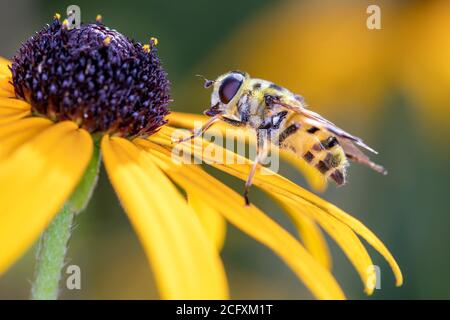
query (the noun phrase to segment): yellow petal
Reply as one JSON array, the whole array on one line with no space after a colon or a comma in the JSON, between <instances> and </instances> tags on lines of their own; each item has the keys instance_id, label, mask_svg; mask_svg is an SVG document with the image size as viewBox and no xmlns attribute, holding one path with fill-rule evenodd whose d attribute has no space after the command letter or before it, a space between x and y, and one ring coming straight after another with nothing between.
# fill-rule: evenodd
<instances>
[{"instance_id":1,"label":"yellow petal","mask_svg":"<svg viewBox=\"0 0 450 320\"><path fill-rule=\"evenodd\" d=\"M2 160L9 156L18 148L23 144L33 139L37 135L45 129L49 127L53 124L50 120L43 118L33 117L22 119L6 124L0 125L0 160Z\"/></svg>"},{"instance_id":2,"label":"yellow petal","mask_svg":"<svg viewBox=\"0 0 450 320\"><path fill-rule=\"evenodd\" d=\"M293 165L297 170L303 174L308 183L314 190L322 192L327 188L327 180L316 168L312 167L303 160L286 150L280 148L279 153L281 158ZM179 127L192 129L195 122L199 122L203 123L207 121L208 117L201 115L186 113L172 112L168 117L170 126L171 125ZM225 136L226 130L230 130L230 134L233 134L233 130L237 130L237 129L223 122L221 122L208 129L208 132L213 133L219 132ZM233 135L240 141L249 141L249 143L255 143L255 135L250 131L245 131L244 136L242 133L242 129L238 128L240 132Z\"/></svg>"},{"instance_id":3,"label":"yellow petal","mask_svg":"<svg viewBox=\"0 0 450 320\"><path fill-rule=\"evenodd\" d=\"M8 90L6 90L2 88L0 88L0 97L5 98L10 98L15 96L16 95L12 92Z\"/></svg>"},{"instance_id":4,"label":"yellow petal","mask_svg":"<svg viewBox=\"0 0 450 320\"><path fill-rule=\"evenodd\" d=\"M276 174L271 175L261 174L259 169L254 179L254 184L264 190L271 194L282 195L297 201L304 201L312 205L321 212L328 214L345 224L362 237L380 253L387 261L391 267L396 278L396 283L399 287L403 282L403 278L400 269L393 256L377 236L359 221L346 213L332 204L324 200L286 179ZM212 164L222 170L243 180L246 180L250 167L249 165L239 165L235 166L218 164Z\"/></svg>"},{"instance_id":5,"label":"yellow petal","mask_svg":"<svg viewBox=\"0 0 450 320\"><path fill-rule=\"evenodd\" d=\"M4 108L0 108L0 125L13 122L23 118L29 115L31 111L26 111L14 109Z\"/></svg>"},{"instance_id":6,"label":"yellow petal","mask_svg":"<svg viewBox=\"0 0 450 320\"><path fill-rule=\"evenodd\" d=\"M297 212L296 210L292 210L283 205L283 207L289 214L295 225L299 233L301 239L306 248L316 260L329 270L331 270L332 265L331 256L325 239L322 233L317 225L313 219L306 215L301 212Z\"/></svg>"},{"instance_id":7,"label":"yellow petal","mask_svg":"<svg viewBox=\"0 0 450 320\"><path fill-rule=\"evenodd\" d=\"M9 67L11 64L12 63L8 60L0 56L0 75L9 76L11 75L11 73L9 69Z\"/></svg>"},{"instance_id":8,"label":"yellow petal","mask_svg":"<svg viewBox=\"0 0 450 320\"><path fill-rule=\"evenodd\" d=\"M92 140L87 132L80 129L72 122L62 122L46 129L22 145L8 158L0 162L0 273L4 272L33 242L45 228L70 195L82 176L92 154Z\"/></svg>"},{"instance_id":9,"label":"yellow petal","mask_svg":"<svg viewBox=\"0 0 450 320\"><path fill-rule=\"evenodd\" d=\"M31 108L30 104L20 99L0 97L0 109L12 109L24 111L29 111Z\"/></svg>"},{"instance_id":10,"label":"yellow petal","mask_svg":"<svg viewBox=\"0 0 450 320\"><path fill-rule=\"evenodd\" d=\"M11 65L9 61L1 57L0 58L0 97L15 97L14 88L11 82L12 82L12 75L7 65Z\"/></svg>"},{"instance_id":11,"label":"yellow petal","mask_svg":"<svg viewBox=\"0 0 450 320\"><path fill-rule=\"evenodd\" d=\"M12 122L25 117L30 114L30 105L24 101L19 99L11 98L0 97L0 125L3 124Z\"/></svg>"},{"instance_id":12,"label":"yellow petal","mask_svg":"<svg viewBox=\"0 0 450 320\"><path fill-rule=\"evenodd\" d=\"M293 271L298 276L317 298L324 299L341 299L345 298L341 289L330 272L314 259L298 241L280 226L254 206L246 207L241 196L212 177L194 165L179 166L172 161L170 151L147 141L139 140L138 143L148 150L154 157L155 162L177 183L188 192L195 192L204 201L221 213L228 221L255 239L259 241L274 251Z\"/></svg>"},{"instance_id":13,"label":"yellow petal","mask_svg":"<svg viewBox=\"0 0 450 320\"><path fill-rule=\"evenodd\" d=\"M187 192L188 204L193 208L199 219L209 239L214 243L216 248L220 251L224 245L226 234L226 222L222 215L219 214L216 209L207 204L202 198L201 195L197 195L195 192Z\"/></svg>"},{"instance_id":14,"label":"yellow petal","mask_svg":"<svg viewBox=\"0 0 450 320\"><path fill-rule=\"evenodd\" d=\"M396 283L398 287L403 283L403 278L400 269L393 256L377 236L359 221L338 208L286 179L278 175L263 175L258 172L254 180L254 184L267 192L277 195L283 195L297 201L304 201L312 205L319 211L330 215L345 224L362 237L380 253L387 261L391 267L396 278ZM246 164L239 167L232 167L228 165L222 165L216 164L220 169L240 178L245 181L249 171L249 167L245 168ZM317 212L316 209L313 214Z\"/></svg>"},{"instance_id":15,"label":"yellow petal","mask_svg":"<svg viewBox=\"0 0 450 320\"><path fill-rule=\"evenodd\" d=\"M253 180L254 184L270 194L286 196L295 200L310 204L319 210L333 217L342 222L363 238L383 256L389 264L396 278L396 285L399 286L403 283L403 277L400 269L393 256L377 236L358 220L335 206L310 192L304 189L287 179L263 167L259 167ZM219 169L243 180L246 180L252 164L248 161L236 154L232 155L235 159L234 163L245 163L243 164L229 164L226 162L218 163L205 152L203 147L185 143L182 143L177 145L187 152L194 152L197 157L203 157L204 161ZM159 143L164 143L168 149L173 145L170 138L171 131L174 128L166 127L158 133ZM207 146L210 144L204 141L202 146Z\"/></svg>"},{"instance_id":16,"label":"yellow petal","mask_svg":"<svg viewBox=\"0 0 450 320\"><path fill-rule=\"evenodd\" d=\"M11 78L6 76L0 75L0 97L10 98L15 96L14 89L14 88L10 82L11 80Z\"/></svg>"},{"instance_id":17,"label":"yellow petal","mask_svg":"<svg viewBox=\"0 0 450 320\"><path fill-rule=\"evenodd\" d=\"M11 98L15 96L14 92L12 91L6 90L2 88L0 88L0 98Z\"/></svg>"},{"instance_id":18,"label":"yellow petal","mask_svg":"<svg viewBox=\"0 0 450 320\"><path fill-rule=\"evenodd\" d=\"M208 238L195 214L175 187L151 160L146 151L139 149L129 141L121 138L112 138L105 136L102 141L102 149L105 165L111 181L141 241L150 261L161 296L165 299L224 299L228 297L227 283L223 267L218 252Z\"/></svg>"},{"instance_id":19,"label":"yellow petal","mask_svg":"<svg viewBox=\"0 0 450 320\"><path fill-rule=\"evenodd\" d=\"M294 220L303 219L302 215L307 214L313 219L317 221L324 229L336 242L342 249L360 275L367 294L372 294L376 283L376 273L371 259L364 246L354 232L347 226L335 218L309 204L302 201L294 200L288 197L280 196L274 196L282 205L289 214Z\"/></svg>"}]
</instances>

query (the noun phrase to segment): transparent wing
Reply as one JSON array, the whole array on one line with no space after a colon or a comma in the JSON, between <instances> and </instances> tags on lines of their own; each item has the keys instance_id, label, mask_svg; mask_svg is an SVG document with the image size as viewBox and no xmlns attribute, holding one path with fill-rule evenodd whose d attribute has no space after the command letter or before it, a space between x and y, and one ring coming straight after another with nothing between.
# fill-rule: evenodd
<instances>
[{"instance_id":1,"label":"transparent wing","mask_svg":"<svg viewBox=\"0 0 450 320\"><path fill-rule=\"evenodd\" d=\"M348 140L365 149L376 154L378 153L376 151L364 143L362 139L358 137L352 135L342 129L338 127L333 123L324 118L318 114L301 106L284 102L280 100L275 99L271 101L275 104L297 113L303 116L303 122L320 129L324 129L335 135L343 140Z\"/></svg>"},{"instance_id":2,"label":"transparent wing","mask_svg":"<svg viewBox=\"0 0 450 320\"><path fill-rule=\"evenodd\" d=\"M300 121L314 127L316 127L321 130L325 130L336 136L347 157L351 160L365 165L378 172L383 174L387 174L387 170L383 167L371 161L369 157L356 147L358 146L377 154L375 150L366 145L361 138L352 135L345 131L326 119L314 112L296 104L287 103L276 99L272 101L276 105L283 107L296 113L301 117ZM293 148L292 144L287 147Z\"/></svg>"},{"instance_id":3,"label":"transparent wing","mask_svg":"<svg viewBox=\"0 0 450 320\"><path fill-rule=\"evenodd\" d=\"M387 173L387 170L383 167L371 161L369 157L365 154L351 141L344 139L337 138L344 151L347 158L355 162L357 162L367 166L376 171L384 175L388 174Z\"/></svg>"}]
</instances>

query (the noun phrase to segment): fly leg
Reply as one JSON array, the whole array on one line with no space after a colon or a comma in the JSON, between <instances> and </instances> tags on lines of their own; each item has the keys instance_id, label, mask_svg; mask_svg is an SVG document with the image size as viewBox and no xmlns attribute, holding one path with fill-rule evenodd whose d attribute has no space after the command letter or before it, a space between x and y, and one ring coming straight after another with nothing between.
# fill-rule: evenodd
<instances>
[{"instance_id":1,"label":"fly leg","mask_svg":"<svg viewBox=\"0 0 450 320\"><path fill-rule=\"evenodd\" d=\"M269 149L270 144L267 135L267 130L257 130L257 154L252 166L248 177L245 184L244 195L245 203L249 207L250 203L248 196L249 190L252 184L254 175L255 175L257 167L267 156Z\"/></svg>"},{"instance_id":2,"label":"fly leg","mask_svg":"<svg viewBox=\"0 0 450 320\"><path fill-rule=\"evenodd\" d=\"M242 121L229 118L225 116L223 116L222 115L221 120L233 126L237 127L241 127L246 125L246 123Z\"/></svg>"},{"instance_id":3,"label":"fly leg","mask_svg":"<svg viewBox=\"0 0 450 320\"><path fill-rule=\"evenodd\" d=\"M216 115L208 120L200 129L201 130L193 131L195 130L191 130L191 135L185 138L179 139L176 141L175 142L175 143L179 143L188 141L193 139L201 135L207 130L214 124L218 121L220 120L220 115Z\"/></svg>"}]
</instances>

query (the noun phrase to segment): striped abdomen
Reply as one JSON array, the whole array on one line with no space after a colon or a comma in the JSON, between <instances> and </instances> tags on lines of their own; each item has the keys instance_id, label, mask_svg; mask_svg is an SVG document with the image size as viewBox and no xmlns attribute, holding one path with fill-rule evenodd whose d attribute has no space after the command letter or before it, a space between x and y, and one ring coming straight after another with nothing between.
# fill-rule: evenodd
<instances>
[{"instance_id":1,"label":"striped abdomen","mask_svg":"<svg viewBox=\"0 0 450 320\"><path fill-rule=\"evenodd\" d=\"M343 185L346 181L346 168L348 164L345 154L336 137L328 132L312 126L303 123L299 121L295 122L299 127L297 131L280 142L282 147L293 152L298 156L302 158L309 164L319 170L323 175L332 179L339 185ZM295 123L292 120L288 123Z\"/></svg>"}]
</instances>

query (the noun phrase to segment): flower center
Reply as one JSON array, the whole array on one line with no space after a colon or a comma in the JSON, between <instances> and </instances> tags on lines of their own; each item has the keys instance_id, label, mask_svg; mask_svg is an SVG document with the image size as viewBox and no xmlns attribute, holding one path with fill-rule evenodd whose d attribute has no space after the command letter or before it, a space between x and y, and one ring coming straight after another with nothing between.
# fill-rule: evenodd
<instances>
[{"instance_id":1,"label":"flower center","mask_svg":"<svg viewBox=\"0 0 450 320\"><path fill-rule=\"evenodd\" d=\"M166 122L165 117L169 112L167 106L170 101L169 84L166 74L160 63L155 46L155 41L151 41L150 45L142 45L133 41L116 31L108 28L99 22L92 24L82 24L80 28L70 29L56 18L53 22L23 44L12 63L12 77L16 95L31 104L33 114L47 117L55 121L72 120L91 133L104 133L120 135L126 137L147 136L153 133Z\"/></svg>"}]
</instances>

